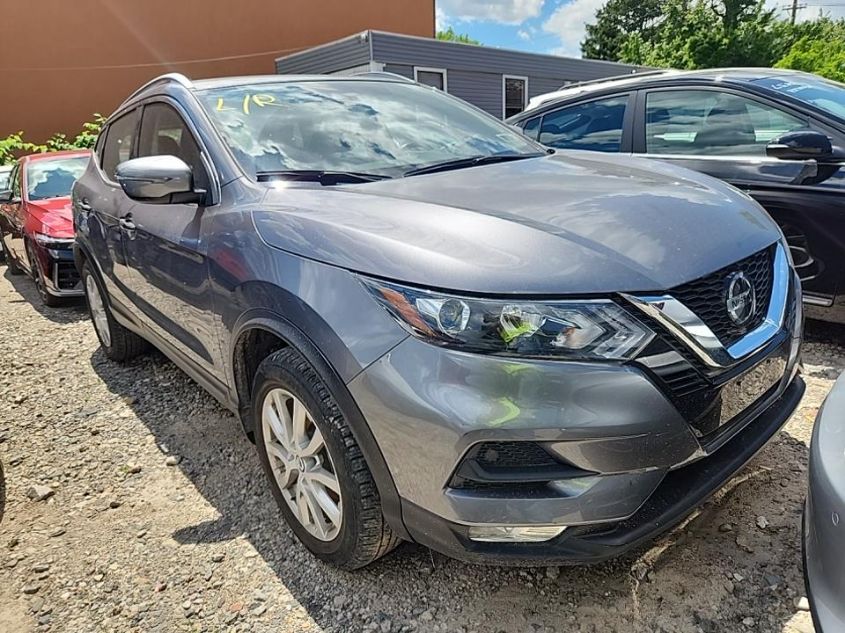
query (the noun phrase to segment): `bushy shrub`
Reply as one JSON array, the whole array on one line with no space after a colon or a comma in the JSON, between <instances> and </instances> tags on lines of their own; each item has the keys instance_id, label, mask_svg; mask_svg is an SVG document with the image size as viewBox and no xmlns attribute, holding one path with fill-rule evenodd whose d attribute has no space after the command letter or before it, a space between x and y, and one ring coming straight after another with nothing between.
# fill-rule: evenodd
<instances>
[{"instance_id":1,"label":"bushy shrub","mask_svg":"<svg viewBox=\"0 0 845 633\"><path fill-rule=\"evenodd\" d=\"M105 118L99 114L95 114L94 119L83 124L81 131L73 139L68 139L66 134L57 133L52 136L43 144L32 143L25 140L23 131L11 134L5 138L0 138L0 165L9 164L13 162L22 155L36 153L80 149L88 149L93 148Z\"/></svg>"}]
</instances>

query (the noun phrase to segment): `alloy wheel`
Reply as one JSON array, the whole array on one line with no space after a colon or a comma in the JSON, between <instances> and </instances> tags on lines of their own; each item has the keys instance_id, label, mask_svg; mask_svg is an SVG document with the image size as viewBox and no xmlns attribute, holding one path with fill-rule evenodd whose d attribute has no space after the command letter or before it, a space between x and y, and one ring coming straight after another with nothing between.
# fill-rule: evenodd
<instances>
[{"instance_id":1,"label":"alloy wheel","mask_svg":"<svg viewBox=\"0 0 845 633\"><path fill-rule=\"evenodd\" d=\"M86 292L90 311L94 326L102 344L106 347L111 347L111 336L106 309L98 287L93 275L89 274L86 279Z\"/></svg>"},{"instance_id":2,"label":"alloy wheel","mask_svg":"<svg viewBox=\"0 0 845 633\"><path fill-rule=\"evenodd\" d=\"M264 445L275 480L289 508L297 520L313 537L326 542L333 540L339 533L343 517L341 491L335 468L322 434L304 403L288 391L281 388L273 388L265 396L262 408L262 418Z\"/></svg>"}]
</instances>

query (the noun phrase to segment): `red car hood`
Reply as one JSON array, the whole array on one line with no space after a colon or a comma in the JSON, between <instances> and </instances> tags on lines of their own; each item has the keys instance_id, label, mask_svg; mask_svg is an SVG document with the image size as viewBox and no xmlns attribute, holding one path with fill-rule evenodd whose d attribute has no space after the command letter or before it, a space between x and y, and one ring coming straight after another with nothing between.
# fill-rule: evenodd
<instances>
[{"instance_id":1,"label":"red car hood","mask_svg":"<svg viewBox=\"0 0 845 633\"><path fill-rule=\"evenodd\" d=\"M71 200L69 196L35 201L26 202L31 230L59 238L70 238L74 237Z\"/></svg>"}]
</instances>

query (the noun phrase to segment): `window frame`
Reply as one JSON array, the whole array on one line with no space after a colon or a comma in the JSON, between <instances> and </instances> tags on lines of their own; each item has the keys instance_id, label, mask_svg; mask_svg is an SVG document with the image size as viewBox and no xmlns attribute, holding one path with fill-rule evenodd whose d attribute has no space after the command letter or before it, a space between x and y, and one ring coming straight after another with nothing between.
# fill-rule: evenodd
<instances>
[{"instance_id":1,"label":"window frame","mask_svg":"<svg viewBox=\"0 0 845 633\"><path fill-rule=\"evenodd\" d=\"M136 104L129 108L115 113L109 118L100 135L102 138L102 143L98 141L99 147L94 150L92 158L95 162L99 175L110 185L120 188L120 184L111 178L111 175L105 171L102 161L106 147L108 144L108 137L114 123L128 115L136 114L137 118L135 122L135 127L133 140L130 149L130 159L135 158L140 127L141 119L141 108Z\"/></svg>"},{"instance_id":2,"label":"window frame","mask_svg":"<svg viewBox=\"0 0 845 633\"><path fill-rule=\"evenodd\" d=\"M179 101L165 95L153 95L140 103L141 111L138 121L138 125L135 143L133 149L133 158L137 157L143 120L144 108L154 103L163 103L173 108L192 137L199 150L200 159L204 168L209 185L203 204L199 205L204 208L218 204L221 198L221 191L220 178L209 151L200 134L198 129L184 107Z\"/></svg>"},{"instance_id":3,"label":"window frame","mask_svg":"<svg viewBox=\"0 0 845 633\"><path fill-rule=\"evenodd\" d=\"M790 116L806 121L807 127L811 129L819 129L812 115L784 104L778 103L749 91L732 86L727 86L698 83L643 88L637 91L636 100L636 113L633 132L633 154L654 159L674 160L681 159L704 160L759 161L778 163L784 160L764 155L753 155L731 154L720 155L706 154L653 154L647 152L646 126L647 110L647 100L649 93L672 92L706 91L737 96L762 106L771 108Z\"/></svg>"},{"instance_id":4,"label":"window frame","mask_svg":"<svg viewBox=\"0 0 845 633\"><path fill-rule=\"evenodd\" d=\"M545 117L568 108L582 106L595 102L628 97L622 123L622 135L619 149L615 154L633 154L633 143L632 134L637 106L637 90L626 91L603 93L599 95L591 95L589 99L583 99L575 98L568 101L544 107L540 114L541 120L536 141L538 142L543 128ZM566 150L570 151L586 151L584 150Z\"/></svg>"},{"instance_id":5,"label":"window frame","mask_svg":"<svg viewBox=\"0 0 845 633\"><path fill-rule=\"evenodd\" d=\"M442 68L418 66L414 66L413 69L414 77L414 81L422 85L436 89L436 87L421 83L418 78L419 71L420 72L439 73L443 79L443 92L448 94L448 71L446 68Z\"/></svg>"},{"instance_id":6,"label":"window frame","mask_svg":"<svg viewBox=\"0 0 845 633\"><path fill-rule=\"evenodd\" d=\"M524 82L523 101L523 106L521 111L515 115L511 116L517 116L525 112L529 101L529 77L516 75L504 74L502 76L501 92L502 98L502 119L503 121L508 119L507 112L507 99L506 92L507 80L510 79L522 80Z\"/></svg>"}]
</instances>

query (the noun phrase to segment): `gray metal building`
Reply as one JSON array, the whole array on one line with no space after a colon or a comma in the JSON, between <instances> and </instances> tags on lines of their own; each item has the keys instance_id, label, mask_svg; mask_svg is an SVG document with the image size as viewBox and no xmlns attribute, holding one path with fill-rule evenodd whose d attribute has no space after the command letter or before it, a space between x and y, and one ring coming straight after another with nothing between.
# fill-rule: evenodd
<instances>
[{"instance_id":1,"label":"gray metal building","mask_svg":"<svg viewBox=\"0 0 845 633\"><path fill-rule=\"evenodd\" d=\"M610 62L562 57L501 49L377 31L365 31L329 43L278 58L276 62L276 72L282 74L351 74L368 71L390 72L440 88L477 106L500 119L521 112L531 97L555 90L568 83L633 73L640 67Z\"/></svg>"}]
</instances>

